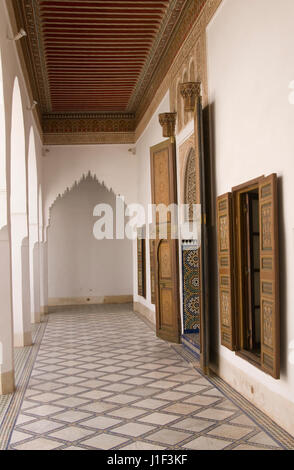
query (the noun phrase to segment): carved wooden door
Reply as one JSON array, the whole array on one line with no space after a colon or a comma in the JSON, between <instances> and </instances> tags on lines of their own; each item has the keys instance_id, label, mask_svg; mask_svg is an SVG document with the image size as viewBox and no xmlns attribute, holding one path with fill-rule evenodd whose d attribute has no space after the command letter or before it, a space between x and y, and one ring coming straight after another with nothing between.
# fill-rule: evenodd
<instances>
[{"instance_id":1,"label":"carved wooden door","mask_svg":"<svg viewBox=\"0 0 294 470\"><path fill-rule=\"evenodd\" d=\"M167 212L167 219L164 223L157 212L156 215L156 238L154 246L155 278L156 322L156 326L157 336L168 341L179 343L181 334L180 319L179 287L178 256L178 240L172 238L172 233L174 226L177 226L177 221L172 217L171 213ZM158 145L151 148L151 171L152 193L152 203L156 205L164 204L167 207L171 204L177 203L176 179L176 157L175 144L172 140L168 140ZM160 228L166 233L167 237L160 236Z\"/></svg>"}]
</instances>

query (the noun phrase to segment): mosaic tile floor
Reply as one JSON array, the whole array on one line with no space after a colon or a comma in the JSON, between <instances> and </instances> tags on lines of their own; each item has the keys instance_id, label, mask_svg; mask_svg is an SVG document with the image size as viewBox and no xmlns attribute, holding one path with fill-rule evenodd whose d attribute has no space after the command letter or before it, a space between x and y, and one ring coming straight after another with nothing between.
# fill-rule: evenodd
<instances>
[{"instance_id":1,"label":"mosaic tile floor","mask_svg":"<svg viewBox=\"0 0 294 470\"><path fill-rule=\"evenodd\" d=\"M23 389L23 400L18 409L14 408L15 418L10 430L6 448L18 450L43 450L114 449L131 450L190 449L253 449L280 449L287 448L283 439L279 440L255 419L253 413L243 411L228 393L223 392L208 380L179 353L179 349L155 337L154 332L126 306L88 306L84 308L72 308L48 315L47 325L43 334L37 338L38 348L30 377Z\"/></svg>"}]
</instances>

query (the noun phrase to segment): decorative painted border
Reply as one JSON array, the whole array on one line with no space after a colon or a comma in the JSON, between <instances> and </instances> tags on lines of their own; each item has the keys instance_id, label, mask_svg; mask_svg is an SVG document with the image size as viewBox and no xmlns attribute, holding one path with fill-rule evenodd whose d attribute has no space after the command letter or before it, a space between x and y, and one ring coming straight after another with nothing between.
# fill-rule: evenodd
<instances>
[{"instance_id":1,"label":"decorative painted border","mask_svg":"<svg viewBox=\"0 0 294 470\"><path fill-rule=\"evenodd\" d=\"M28 36L30 47L25 46L27 63L29 70L30 77L38 93L39 100L43 113L50 113L52 109L51 105L49 85L47 79L47 70L44 58L44 47L39 0L23 0L14 2L15 13L19 27L24 27L29 32ZM207 0L171 0L168 5L159 31L137 83L133 94L128 105L128 110L132 110L137 107L145 94L149 83L174 31L184 10L189 3L202 3Z\"/></svg>"},{"instance_id":2,"label":"decorative painted border","mask_svg":"<svg viewBox=\"0 0 294 470\"><path fill-rule=\"evenodd\" d=\"M128 105L128 110L136 110L138 107L144 96L158 64L161 61L167 47L181 16L188 4L191 1L195 4L206 0L171 0L163 21L162 21L160 30L152 46L150 54L145 63Z\"/></svg>"},{"instance_id":3,"label":"decorative painted border","mask_svg":"<svg viewBox=\"0 0 294 470\"><path fill-rule=\"evenodd\" d=\"M65 134L53 133L49 134L47 133L43 134L43 145L73 145L96 144L135 144L135 132L125 133L114 132L96 133L92 133L85 133L81 134L77 133L71 133Z\"/></svg>"},{"instance_id":4,"label":"decorative painted border","mask_svg":"<svg viewBox=\"0 0 294 470\"><path fill-rule=\"evenodd\" d=\"M22 41L22 48L25 58L31 84L33 89L34 99L37 100L41 109L40 112L47 110L51 110L51 102L49 84L46 79L47 75L47 71L45 59L44 48L41 31L40 13L38 0L24 0L20 1L14 1L13 6L18 27L24 28L27 32L27 41Z\"/></svg>"},{"instance_id":5,"label":"decorative painted border","mask_svg":"<svg viewBox=\"0 0 294 470\"><path fill-rule=\"evenodd\" d=\"M163 79L168 72L187 35L203 9L203 8L208 0L190 0L186 3L184 12L179 21L174 29L172 36L167 48L164 50L166 51L157 64L157 67L151 82L147 83L145 87L143 85L144 93L142 96L140 102L137 103L136 115L136 119L139 120L147 109L156 91L160 85Z\"/></svg>"}]
</instances>

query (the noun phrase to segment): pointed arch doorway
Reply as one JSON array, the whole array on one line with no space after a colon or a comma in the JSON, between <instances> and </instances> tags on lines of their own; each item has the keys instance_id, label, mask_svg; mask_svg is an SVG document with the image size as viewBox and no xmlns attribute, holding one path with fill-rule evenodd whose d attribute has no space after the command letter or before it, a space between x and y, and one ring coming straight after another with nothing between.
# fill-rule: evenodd
<instances>
[{"instance_id":1,"label":"pointed arch doorway","mask_svg":"<svg viewBox=\"0 0 294 470\"><path fill-rule=\"evenodd\" d=\"M201 340L200 338L201 318L201 277L200 254L200 240L197 233L194 233L195 238L187 240L183 238L181 243L182 249L182 296L183 300L182 304L183 308L183 343L193 350L196 355L200 357ZM188 152L183 179L184 186L183 197L183 201L187 208L184 217L184 224L188 224L192 223L194 214L194 206L200 201L199 188L199 171L197 171L197 165L195 148L191 147Z\"/></svg>"}]
</instances>

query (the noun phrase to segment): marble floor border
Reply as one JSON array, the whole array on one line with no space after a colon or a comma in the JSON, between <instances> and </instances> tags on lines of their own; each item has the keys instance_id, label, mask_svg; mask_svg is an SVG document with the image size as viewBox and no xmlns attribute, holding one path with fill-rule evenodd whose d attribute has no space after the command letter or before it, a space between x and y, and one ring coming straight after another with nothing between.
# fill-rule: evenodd
<instances>
[{"instance_id":1,"label":"marble floor border","mask_svg":"<svg viewBox=\"0 0 294 470\"><path fill-rule=\"evenodd\" d=\"M259 426L268 435L278 443L283 446L285 450L294 450L294 438L286 431L282 428L269 417L256 407L228 384L221 378L214 374L210 376L205 376L199 367L199 365L196 361L195 356L182 345L171 346L183 359L191 364L191 366L195 368L199 374L203 375L206 379L220 391L235 405Z\"/></svg>"},{"instance_id":2,"label":"marble floor border","mask_svg":"<svg viewBox=\"0 0 294 470\"><path fill-rule=\"evenodd\" d=\"M6 450L8 446L13 429L18 416L31 374L46 327L47 322L46 320L34 327L33 332L33 345L28 347L20 348L15 349L15 378L16 388L14 393L6 396L0 397L0 450Z\"/></svg>"}]
</instances>

